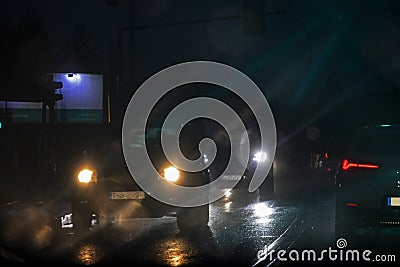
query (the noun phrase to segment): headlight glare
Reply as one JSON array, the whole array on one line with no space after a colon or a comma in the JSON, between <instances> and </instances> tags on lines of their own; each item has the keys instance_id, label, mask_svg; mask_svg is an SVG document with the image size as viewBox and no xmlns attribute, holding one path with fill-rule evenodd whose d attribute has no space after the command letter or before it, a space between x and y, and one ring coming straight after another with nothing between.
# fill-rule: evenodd
<instances>
[{"instance_id":1,"label":"headlight glare","mask_svg":"<svg viewBox=\"0 0 400 267\"><path fill-rule=\"evenodd\" d=\"M82 183L88 183L93 181L94 179L94 171L87 169L82 169L78 174L78 181Z\"/></svg>"},{"instance_id":2,"label":"headlight glare","mask_svg":"<svg viewBox=\"0 0 400 267\"><path fill-rule=\"evenodd\" d=\"M253 156L253 161L257 162L258 163L265 162L267 159L267 153L263 151L260 151L256 153Z\"/></svg>"},{"instance_id":3,"label":"headlight glare","mask_svg":"<svg viewBox=\"0 0 400 267\"><path fill-rule=\"evenodd\" d=\"M172 166L171 167L165 168L164 171L164 175L163 175L166 180L170 182L174 182L178 181L180 174L178 169Z\"/></svg>"}]
</instances>

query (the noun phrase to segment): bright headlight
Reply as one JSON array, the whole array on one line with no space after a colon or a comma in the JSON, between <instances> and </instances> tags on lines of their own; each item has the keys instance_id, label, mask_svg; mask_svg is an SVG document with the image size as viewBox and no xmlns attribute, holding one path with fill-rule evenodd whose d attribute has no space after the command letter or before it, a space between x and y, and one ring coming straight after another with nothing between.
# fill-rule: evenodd
<instances>
[{"instance_id":1,"label":"bright headlight","mask_svg":"<svg viewBox=\"0 0 400 267\"><path fill-rule=\"evenodd\" d=\"M267 159L267 153L262 151L258 151L260 152L255 153L253 157L253 161L255 161L259 163L261 162L265 162Z\"/></svg>"},{"instance_id":2,"label":"bright headlight","mask_svg":"<svg viewBox=\"0 0 400 267\"><path fill-rule=\"evenodd\" d=\"M178 181L180 174L178 169L172 166L171 167L165 168L164 171L164 175L163 175L166 180L170 182L174 182Z\"/></svg>"},{"instance_id":3,"label":"bright headlight","mask_svg":"<svg viewBox=\"0 0 400 267\"><path fill-rule=\"evenodd\" d=\"M94 172L92 170L86 169L82 169L78 174L78 181L82 183L88 183L93 181L94 177Z\"/></svg>"}]
</instances>

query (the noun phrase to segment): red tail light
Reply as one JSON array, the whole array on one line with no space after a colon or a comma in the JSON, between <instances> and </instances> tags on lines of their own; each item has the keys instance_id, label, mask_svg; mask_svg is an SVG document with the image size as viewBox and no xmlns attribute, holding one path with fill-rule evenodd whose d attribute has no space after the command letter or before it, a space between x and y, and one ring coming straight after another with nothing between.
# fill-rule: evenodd
<instances>
[{"instance_id":1,"label":"red tail light","mask_svg":"<svg viewBox=\"0 0 400 267\"><path fill-rule=\"evenodd\" d=\"M342 163L342 170L348 170L352 168L370 169L378 169L379 167L379 165L375 164L367 164L354 162L350 162L348 159L344 159Z\"/></svg>"},{"instance_id":2,"label":"red tail light","mask_svg":"<svg viewBox=\"0 0 400 267\"><path fill-rule=\"evenodd\" d=\"M356 203L346 203L345 206L350 207L358 207L358 204Z\"/></svg>"}]
</instances>

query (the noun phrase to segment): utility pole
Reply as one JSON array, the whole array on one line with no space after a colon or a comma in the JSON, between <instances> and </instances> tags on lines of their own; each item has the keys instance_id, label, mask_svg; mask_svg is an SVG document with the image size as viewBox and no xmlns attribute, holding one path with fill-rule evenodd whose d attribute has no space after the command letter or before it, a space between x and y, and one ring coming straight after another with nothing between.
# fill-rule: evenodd
<instances>
[{"instance_id":1,"label":"utility pole","mask_svg":"<svg viewBox=\"0 0 400 267\"><path fill-rule=\"evenodd\" d=\"M39 187L40 191L42 197L47 197L50 190L49 185L55 185L56 173L56 162L55 139L54 126L55 128L55 102L62 100L63 96L61 94L57 94L55 90L62 88L63 85L62 82L58 82L53 80L53 75L48 75L44 86L45 92L44 97L42 101L42 124L40 152L41 164L41 172L39 175ZM47 108L49 117L47 122Z\"/></svg>"}]
</instances>

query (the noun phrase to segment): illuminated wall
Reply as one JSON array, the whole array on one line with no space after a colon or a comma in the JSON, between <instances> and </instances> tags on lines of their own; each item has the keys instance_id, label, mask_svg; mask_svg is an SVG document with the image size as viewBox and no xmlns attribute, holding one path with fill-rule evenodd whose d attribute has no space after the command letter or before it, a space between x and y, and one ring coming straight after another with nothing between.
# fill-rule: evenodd
<instances>
[{"instance_id":1,"label":"illuminated wall","mask_svg":"<svg viewBox=\"0 0 400 267\"><path fill-rule=\"evenodd\" d=\"M63 100L56 102L55 109L56 123L103 123L103 75L97 74L75 73L53 73L54 81L62 81L63 87L55 92L63 94ZM3 112L7 110L10 123L41 123L41 117L42 103L14 102L10 102L0 101L0 108Z\"/></svg>"}]
</instances>

